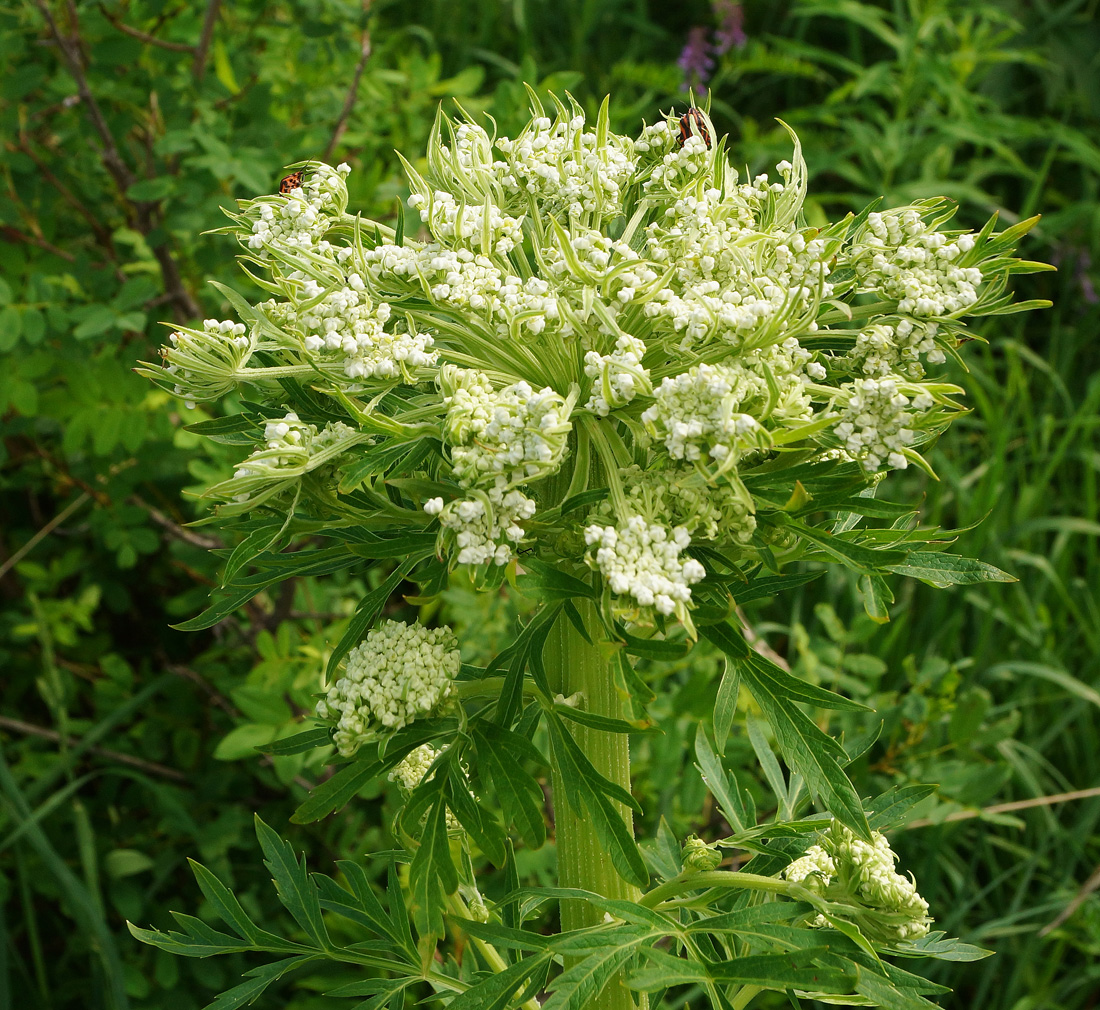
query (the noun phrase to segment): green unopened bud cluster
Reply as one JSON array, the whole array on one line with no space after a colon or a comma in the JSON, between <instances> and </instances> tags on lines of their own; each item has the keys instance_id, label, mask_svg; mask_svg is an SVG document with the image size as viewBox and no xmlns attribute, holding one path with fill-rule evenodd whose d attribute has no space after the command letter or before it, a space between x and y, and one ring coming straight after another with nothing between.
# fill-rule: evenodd
<instances>
[{"instance_id":1,"label":"green unopened bud cluster","mask_svg":"<svg viewBox=\"0 0 1100 1010\"><path fill-rule=\"evenodd\" d=\"M897 858L885 837L880 832L872 832L871 842L864 841L838 822L834 822L817 843L786 868L783 877L816 892L836 907L837 916L854 922L868 938L876 942L892 942L920 938L928 933L930 921L927 902L920 896L912 879L896 872L895 865ZM815 920L815 925L824 926L828 921L820 914Z\"/></svg>"},{"instance_id":2,"label":"green unopened bud cluster","mask_svg":"<svg viewBox=\"0 0 1100 1010\"><path fill-rule=\"evenodd\" d=\"M341 756L351 756L366 742L385 732L398 730L419 717L436 712L450 696L461 663L456 639L449 628L430 629L418 624L412 625L386 620L349 653L345 672L316 705L317 717L334 724L334 741Z\"/></svg>"}]
</instances>

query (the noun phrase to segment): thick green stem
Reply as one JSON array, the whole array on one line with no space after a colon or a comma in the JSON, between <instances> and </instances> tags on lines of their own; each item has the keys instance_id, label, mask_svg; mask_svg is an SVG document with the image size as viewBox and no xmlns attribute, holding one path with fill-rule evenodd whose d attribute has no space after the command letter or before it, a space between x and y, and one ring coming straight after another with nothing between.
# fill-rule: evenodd
<instances>
[{"instance_id":1,"label":"thick green stem","mask_svg":"<svg viewBox=\"0 0 1100 1010\"><path fill-rule=\"evenodd\" d=\"M623 718L622 701L616 691L609 660L598 647L601 629L592 603L579 599L576 604L592 643L588 643L568 619L561 616L548 636L543 660L552 689L566 696L580 694L579 703L591 713L618 719ZM640 891L619 876L589 817L582 811L572 810L565 800L559 760L555 754L552 761L552 778L559 886L586 889L607 897L638 901ZM598 772L624 788L630 790L629 745L627 736L571 724L573 736ZM585 1006L585 1010L634 1010L639 1005L617 975ZM562 901L561 920L562 931L594 926L603 920L603 913L581 900ZM629 829L633 830L631 810L619 803L615 805Z\"/></svg>"}]
</instances>

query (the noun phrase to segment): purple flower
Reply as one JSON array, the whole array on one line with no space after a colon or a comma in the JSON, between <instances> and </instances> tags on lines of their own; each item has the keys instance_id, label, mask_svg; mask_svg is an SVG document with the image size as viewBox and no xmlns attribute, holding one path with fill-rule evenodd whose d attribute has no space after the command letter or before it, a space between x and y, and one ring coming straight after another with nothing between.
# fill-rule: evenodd
<instances>
[{"instance_id":1,"label":"purple flower","mask_svg":"<svg viewBox=\"0 0 1100 1010\"><path fill-rule=\"evenodd\" d=\"M1080 287L1083 299L1090 304L1096 304L1100 298L1090 277L1091 257L1087 249L1082 248L1079 252L1076 260L1075 277Z\"/></svg>"},{"instance_id":2,"label":"purple flower","mask_svg":"<svg viewBox=\"0 0 1100 1010\"><path fill-rule=\"evenodd\" d=\"M702 94L714 68L714 56L726 54L733 47L742 48L748 40L743 28L743 10L741 4L728 0L714 0L713 7L718 24L713 33L713 40L708 39L708 29L704 25L690 28L686 43L677 62L685 75L681 90Z\"/></svg>"},{"instance_id":3,"label":"purple flower","mask_svg":"<svg viewBox=\"0 0 1100 1010\"><path fill-rule=\"evenodd\" d=\"M731 0L715 0L714 5L715 13L719 19L719 25L715 32L713 51L718 55L723 55L733 47L742 48L747 42L747 37L743 28L743 10L741 4L735 3Z\"/></svg>"},{"instance_id":4,"label":"purple flower","mask_svg":"<svg viewBox=\"0 0 1100 1010\"><path fill-rule=\"evenodd\" d=\"M689 30L687 41L677 62L684 73L685 79L682 90L692 89L698 92L707 81L714 66L714 62L710 55L711 46L707 39L707 29L703 26L696 26Z\"/></svg>"}]
</instances>

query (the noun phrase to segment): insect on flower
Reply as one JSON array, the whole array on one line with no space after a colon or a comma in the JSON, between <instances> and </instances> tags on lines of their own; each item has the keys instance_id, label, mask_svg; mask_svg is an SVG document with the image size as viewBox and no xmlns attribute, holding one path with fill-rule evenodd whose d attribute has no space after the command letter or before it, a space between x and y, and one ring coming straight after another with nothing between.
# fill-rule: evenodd
<instances>
[{"instance_id":1,"label":"insect on flower","mask_svg":"<svg viewBox=\"0 0 1100 1010\"><path fill-rule=\"evenodd\" d=\"M299 170L283 178L280 182L279 193L284 195L289 193L293 190L301 187L304 179L304 170Z\"/></svg>"},{"instance_id":2,"label":"insect on flower","mask_svg":"<svg viewBox=\"0 0 1100 1010\"><path fill-rule=\"evenodd\" d=\"M703 114L698 108L692 107L685 112L680 118L678 143L681 148L695 131L703 140L709 150L712 145L710 132ZM694 123L694 132L691 128Z\"/></svg>"}]
</instances>

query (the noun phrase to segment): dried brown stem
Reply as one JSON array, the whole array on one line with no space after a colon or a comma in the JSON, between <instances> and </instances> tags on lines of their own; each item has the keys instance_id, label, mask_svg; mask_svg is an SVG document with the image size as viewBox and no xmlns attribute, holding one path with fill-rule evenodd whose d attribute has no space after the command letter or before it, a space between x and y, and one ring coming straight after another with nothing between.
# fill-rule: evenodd
<instances>
[{"instance_id":1,"label":"dried brown stem","mask_svg":"<svg viewBox=\"0 0 1100 1010\"><path fill-rule=\"evenodd\" d=\"M152 521L176 539L204 550L213 550L226 546L219 538L200 534L189 530L177 523L167 515L134 494L128 501L146 511Z\"/></svg>"},{"instance_id":2,"label":"dried brown stem","mask_svg":"<svg viewBox=\"0 0 1100 1010\"><path fill-rule=\"evenodd\" d=\"M89 749L91 753L111 761L129 766L147 773L182 783L188 782L188 776L179 770L109 749L94 746ZM61 741L61 734L54 730L0 715L0 729L57 742ZM80 743L79 738L69 737L66 745L72 749Z\"/></svg>"},{"instance_id":3,"label":"dried brown stem","mask_svg":"<svg viewBox=\"0 0 1100 1010\"><path fill-rule=\"evenodd\" d=\"M22 232L10 225L1 225L0 233L10 244L28 244L41 248L69 262L75 261L74 255L54 245L44 238Z\"/></svg>"},{"instance_id":4,"label":"dried brown stem","mask_svg":"<svg viewBox=\"0 0 1100 1010\"><path fill-rule=\"evenodd\" d=\"M157 202L133 201L126 197L126 191L137 179L124 160L103 114L90 88L84 69L84 60L79 35L71 37L63 33L45 0L35 0L35 4L41 14L69 72L77 86L78 92L100 143L100 155L133 218L134 227L146 237L157 227ZM166 292L171 295L180 319L194 318L202 314L200 307L184 286L178 266L167 243L162 243L151 250L160 265ZM70 6L70 18L76 26L76 11Z\"/></svg>"},{"instance_id":5,"label":"dried brown stem","mask_svg":"<svg viewBox=\"0 0 1100 1010\"><path fill-rule=\"evenodd\" d=\"M361 39L361 51L345 101L324 154L324 161L330 161L333 153L347 128L347 123L356 101L361 78L372 51L372 44L369 28L364 27ZM371 0L364 0L364 14L369 14Z\"/></svg>"},{"instance_id":6,"label":"dried brown stem","mask_svg":"<svg viewBox=\"0 0 1100 1010\"><path fill-rule=\"evenodd\" d=\"M114 16L104 5L100 4L100 10L104 17L118 30L144 43L171 51L193 53L196 47L191 45L163 40L126 24Z\"/></svg>"},{"instance_id":7,"label":"dried brown stem","mask_svg":"<svg viewBox=\"0 0 1100 1010\"><path fill-rule=\"evenodd\" d=\"M192 79L197 82L204 76L207 58L220 8L220 0L209 0L205 13L199 44L195 48L195 54L192 66Z\"/></svg>"}]
</instances>

